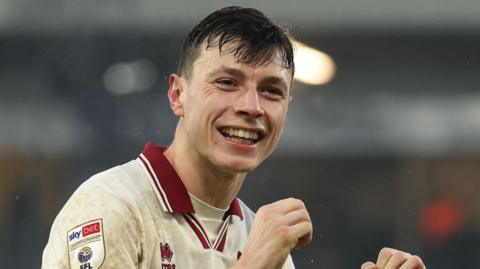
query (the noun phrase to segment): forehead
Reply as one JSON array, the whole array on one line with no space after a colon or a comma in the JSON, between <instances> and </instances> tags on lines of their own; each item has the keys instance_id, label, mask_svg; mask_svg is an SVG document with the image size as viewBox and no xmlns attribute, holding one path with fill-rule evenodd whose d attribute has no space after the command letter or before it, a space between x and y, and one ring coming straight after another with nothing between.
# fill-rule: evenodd
<instances>
[{"instance_id":1,"label":"forehead","mask_svg":"<svg viewBox=\"0 0 480 269\"><path fill-rule=\"evenodd\" d=\"M215 46L207 49L202 49L198 57L193 64L193 74L196 75L206 74L210 73L221 66L238 69L248 75L261 77L266 76L273 76L281 78L289 85L292 78L292 74L290 70L286 68L284 68L280 56L275 53L270 60L263 64L250 64L238 62L233 52L229 52L228 46L221 52L218 47Z\"/></svg>"}]
</instances>

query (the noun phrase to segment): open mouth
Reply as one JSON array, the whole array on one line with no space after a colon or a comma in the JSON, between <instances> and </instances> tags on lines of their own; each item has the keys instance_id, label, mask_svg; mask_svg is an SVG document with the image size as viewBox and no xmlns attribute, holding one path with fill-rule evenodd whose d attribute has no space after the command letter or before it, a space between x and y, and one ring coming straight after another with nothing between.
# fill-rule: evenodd
<instances>
[{"instance_id":1,"label":"open mouth","mask_svg":"<svg viewBox=\"0 0 480 269\"><path fill-rule=\"evenodd\" d=\"M256 143L262 139L265 136L263 132L255 130L229 127L223 127L219 129L219 132L228 140L235 143L248 145L252 145Z\"/></svg>"}]
</instances>

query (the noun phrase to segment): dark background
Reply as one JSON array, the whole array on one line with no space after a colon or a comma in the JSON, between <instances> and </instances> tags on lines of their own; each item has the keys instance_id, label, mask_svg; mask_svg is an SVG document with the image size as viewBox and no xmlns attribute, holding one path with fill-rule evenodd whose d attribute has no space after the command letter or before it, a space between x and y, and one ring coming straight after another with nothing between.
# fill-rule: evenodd
<instances>
[{"instance_id":1,"label":"dark background","mask_svg":"<svg viewBox=\"0 0 480 269\"><path fill-rule=\"evenodd\" d=\"M291 195L305 201L314 223L314 241L308 247L292 252L298 268L358 268L365 260L374 260L380 247L389 246L404 249L421 256L430 268L478 268L480 247L480 105L480 22L473 2L465 1L453 6L437 6L434 0L418 5L375 3L371 1L350 6L328 1L277 2L262 1L255 5L278 21L288 22L298 40L329 54L335 61L337 68L335 79L326 85L310 86L295 82L284 138L272 157L248 176L240 196L252 209ZM96 173L135 158L149 139L165 146L171 141L176 120L169 108L166 97L168 75L175 70L180 45L190 26L213 10L224 5L213 1L211 6L192 7L184 3L171 4L140 1L135 4L119 1L106 2L98 6L90 1L47 1L41 4L32 1L14 2L6 0L0 4L0 66L0 258L7 268L39 268L42 250L47 240L51 223L61 207L79 184ZM120 96L107 91L106 75L112 66L132 66L139 63L148 77L133 77L138 91ZM126 85L133 80L119 80Z\"/></svg>"}]
</instances>

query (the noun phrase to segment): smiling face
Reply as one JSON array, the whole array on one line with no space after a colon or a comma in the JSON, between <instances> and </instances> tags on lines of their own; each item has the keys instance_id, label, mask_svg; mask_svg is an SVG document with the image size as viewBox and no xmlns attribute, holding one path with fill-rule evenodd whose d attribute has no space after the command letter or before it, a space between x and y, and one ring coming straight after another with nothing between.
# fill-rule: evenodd
<instances>
[{"instance_id":1,"label":"smiling face","mask_svg":"<svg viewBox=\"0 0 480 269\"><path fill-rule=\"evenodd\" d=\"M214 47L201 52L200 56L195 60L191 74L188 78L171 75L170 80L169 98L175 114L180 117L175 139L175 143L179 142L188 148L188 154L196 161L204 162L207 166L235 173L251 171L270 155L276 146L283 131L290 96L291 72L282 66L279 59L275 58L263 65L239 64L231 53L221 53Z\"/></svg>"}]
</instances>

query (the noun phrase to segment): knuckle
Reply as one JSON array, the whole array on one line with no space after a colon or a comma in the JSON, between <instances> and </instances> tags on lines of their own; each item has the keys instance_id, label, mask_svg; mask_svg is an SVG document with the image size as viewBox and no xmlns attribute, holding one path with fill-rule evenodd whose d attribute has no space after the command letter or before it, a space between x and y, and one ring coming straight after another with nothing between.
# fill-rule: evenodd
<instances>
[{"instance_id":1,"label":"knuckle","mask_svg":"<svg viewBox=\"0 0 480 269\"><path fill-rule=\"evenodd\" d=\"M265 224L270 226L271 227L277 227L279 224L279 222L277 214L276 215L275 210L268 206L262 206L257 212L256 220L257 219L262 220Z\"/></svg>"},{"instance_id":2,"label":"knuckle","mask_svg":"<svg viewBox=\"0 0 480 269\"><path fill-rule=\"evenodd\" d=\"M369 261L367 262L366 262L361 265L361 269L366 269L375 268L375 264L373 262Z\"/></svg>"},{"instance_id":3,"label":"knuckle","mask_svg":"<svg viewBox=\"0 0 480 269\"><path fill-rule=\"evenodd\" d=\"M297 198L292 198L295 202L299 204L303 204L303 201Z\"/></svg>"},{"instance_id":4,"label":"knuckle","mask_svg":"<svg viewBox=\"0 0 480 269\"><path fill-rule=\"evenodd\" d=\"M386 255L390 255L394 253L395 252L394 249L388 247L384 247L380 250L380 254Z\"/></svg>"},{"instance_id":5,"label":"knuckle","mask_svg":"<svg viewBox=\"0 0 480 269\"><path fill-rule=\"evenodd\" d=\"M291 234L289 228L285 226L280 226L278 229L278 231L279 235L283 238L289 238Z\"/></svg>"},{"instance_id":6,"label":"knuckle","mask_svg":"<svg viewBox=\"0 0 480 269\"><path fill-rule=\"evenodd\" d=\"M395 261L404 263L410 260L411 254L398 250L391 255L391 259Z\"/></svg>"},{"instance_id":7,"label":"knuckle","mask_svg":"<svg viewBox=\"0 0 480 269\"><path fill-rule=\"evenodd\" d=\"M414 256L411 256L411 260L412 259L415 266L418 266L423 265L423 261L422 260L419 256L415 255L412 255Z\"/></svg>"},{"instance_id":8,"label":"knuckle","mask_svg":"<svg viewBox=\"0 0 480 269\"><path fill-rule=\"evenodd\" d=\"M257 211L257 215L261 216L265 216L271 214L271 210L269 206L267 205L263 205L265 206L261 206Z\"/></svg>"},{"instance_id":9,"label":"knuckle","mask_svg":"<svg viewBox=\"0 0 480 269\"><path fill-rule=\"evenodd\" d=\"M265 206L262 206L257 210L256 215L263 215L265 210Z\"/></svg>"},{"instance_id":10,"label":"knuckle","mask_svg":"<svg viewBox=\"0 0 480 269\"><path fill-rule=\"evenodd\" d=\"M287 199L288 202L298 206L299 207L303 207L304 209L305 205L304 202L301 200L297 198L296 198L291 197Z\"/></svg>"},{"instance_id":11,"label":"knuckle","mask_svg":"<svg viewBox=\"0 0 480 269\"><path fill-rule=\"evenodd\" d=\"M300 223L305 230L305 231L310 232L313 230L313 226L311 222L307 221L303 221Z\"/></svg>"},{"instance_id":12,"label":"knuckle","mask_svg":"<svg viewBox=\"0 0 480 269\"><path fill-rule=\"evenodd\" d=\"M412 255L406 252L400 251L398 251L393 254L393 255L405 260L409 259Z\"/></svg>"},{"instance_id":13,"label":"knuckle","mask_svg":"<svg viewBox=\"0 0 480 269\"><path fill-rule=\"evenodd\" d=\"M278 236L279 238L282 242L282 244L287 245L294 242L296 239L287 227L283 226L282 226L278 228Z\"/></svg>"},{"instance_id":14,"label":"knuckle","mask_svg":"<svg viewBox=\"0 0 480 269\"><path fill-rule=\"evenodd\" d=\"M313 232L313 224L311 222L307 222L308 227L307 225L309 231L312 232Z\"/></svg>"},{"instance_id":15,"label":"knuckle","mask_svg":"<svg viewBox=\"0 0 480 269\"><path fill-rule=\"evenodd\" d=\"M286 199L286 202L291 203L295 203L296 198L290 197Z\"/></svg>"},{"instance_id":16,"label":"knuckle","mask_svg":"<svg viewBox=\"0 0 480 269\"><path fill-rule=\"evenodd\" d=\"M273 218L274 213L272 209L273 208L271 208L267 206L266 206L262 209L261 213L265 219L269 219Z\"/></svg>"}]
</instances>

